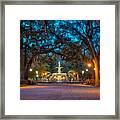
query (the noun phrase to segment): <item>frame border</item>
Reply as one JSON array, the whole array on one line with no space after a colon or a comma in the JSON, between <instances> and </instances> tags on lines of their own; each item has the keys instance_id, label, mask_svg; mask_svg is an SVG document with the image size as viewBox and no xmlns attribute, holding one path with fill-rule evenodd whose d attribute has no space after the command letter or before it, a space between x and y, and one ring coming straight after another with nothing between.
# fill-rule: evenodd
<instances>
[{"instance_id":1,"label":"frame border","mask_svg":"<svg viewBox=\"0 0 120 120\"><path fill-rule=\"evenodd\" d=\"M64 0L59 1L55 0L47 0L43 1L39 0L41 1L2 1L1 4L0 8L2 12L1 13L1 17L0 22L1 28L0 37L1 35L0 48L1 46L0 53L0 74L0 88L1 86L0 93L0 119L114 119L119 120L120 116L120 109L119 100L120 102L119 93L119 82L120 78L119 73L119 67L120 69L119 62L120 57L119 52L120 52L119 43L119 35L120 31L119 30L120 26L119 22L120 23L120 2L119 0L97 0L99 1L91 0L83 0L68 0L62 1ZM5 5L115 5L115 115L5 115Z\"/></svg>"}]
</instances>

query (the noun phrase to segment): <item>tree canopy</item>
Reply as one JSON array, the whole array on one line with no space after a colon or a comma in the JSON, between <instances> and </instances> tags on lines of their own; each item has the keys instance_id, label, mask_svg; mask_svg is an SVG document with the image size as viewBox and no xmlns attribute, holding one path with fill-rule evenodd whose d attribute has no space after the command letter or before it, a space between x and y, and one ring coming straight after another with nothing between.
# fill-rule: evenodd
<instances>
[{"instance_id":1,"label":"tree canopy","mask_svg":"<svg viewBox=\"0 0 120 120\"><path fill-rule=\"evenodd\" d=\"M84 63L89 61L98 66L98 72L99 70L100 49L100 21L98 20L21 20L20 25L20 40L21 48L20 46L21 52L21 59L25 59L23 61L23 67L27 72L33 62L37 61L41 62L39 61L43 58L45 59L42 61L49 63L53 61L53 57L51 56L56 55L59 59L59 57L63 60L67 62L74 63L74 64L78 63L78 65L81 61Z\"/></svg>"}]
</instances>

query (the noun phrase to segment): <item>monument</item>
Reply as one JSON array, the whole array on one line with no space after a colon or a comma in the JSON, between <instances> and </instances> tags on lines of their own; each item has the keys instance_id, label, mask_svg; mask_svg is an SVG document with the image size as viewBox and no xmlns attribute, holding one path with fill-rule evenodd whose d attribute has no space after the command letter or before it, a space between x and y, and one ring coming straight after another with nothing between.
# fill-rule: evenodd
<instances>
[{"instance_id":1,"label":"monument","mask_svg":"<svg viewBox=\"0 0 120 120\"><path fill-rule=\"evenodd\" d=\"M58 65L58 67L55 67L59 70L58 71L57 73L52 73L52 75L49 79L50 81L57 82L61 82L69 80L68 79L67 74L66 73L62 73L61 70L63 67L62 68L59 60Z\"/></svg>"}]
</instances>

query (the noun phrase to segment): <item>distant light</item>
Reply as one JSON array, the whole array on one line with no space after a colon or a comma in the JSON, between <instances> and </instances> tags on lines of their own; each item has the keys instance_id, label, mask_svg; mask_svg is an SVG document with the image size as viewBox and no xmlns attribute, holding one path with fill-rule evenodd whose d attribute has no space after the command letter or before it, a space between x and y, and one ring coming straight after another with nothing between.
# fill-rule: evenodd
<instances>
[{"instance_id":1,"label":"distant light","mask_svg":"<svg viewBox=\"0 0 120 120\"><path fill-rule=\"evenodd\" d=\"M95 71L95 68L94 69Z\"/></svg>"},{"instance_id":2,"label":"distant light","mask_svg":"<svg viewBox=\"0 0 120 120\"><path fill-rule=\"evenodd\" d=\"M84 74L84 71L82 71L82 74Z\"/></svg>"},{"instance_id":3,"label":"distant light","mask_svg":"<svg viewBox=\"0 0 120 120\"><path fill-rule=\"evenodd\" d=\"M36 71L36 74L38 74L38 71Z\"/></svg>"},{"instance_id":4,"label":"distant light","mask_svg":"<svg viewBox=\"0 0 120 120\"><path fill-rule=\"evenodd\" d=\"M38 75L35 76L38 77Z\"/></svg>"},{"instance_id":5,"label":"distant light","mask_svg":"<svg viewBox=\"0 0 120 120\"><path fill-rule=\"evenodd\" d=\"M88 71L88 69L85 70Z\"/></svg>"},{"instance_id":6,"label":"distant light","mask_svg":"<svg viewBox=\"0 0 120 120\"><path fill-rule=\"evenodd\" d=\"M76 74L74 73L73 73L74 75Z\"/></svg>"},{"instance_id":7,"label":"distant light","mask_svg":"<svg viewBox=\"0 0 120 120\"><path fill-rule=\"evenodd\" d=\"M91 63L88 63L88 67L91 67Z\"/></svg>"},{"instance_id":8,"label":"distant light","mask_svg":"<svg viewBox=\"0 0 120 120\"><path fill-rule=\"evenodd\" d=\"M31 67L29 71L32 71L32 69Z\"/></svg>"},{"instance_id":9,"label":"distant light","mask_svg":"<svg viewBox=\"0 0 120 120\"><path fill-rule=\"evenodd\" d=\"M45 75L47 75L46 71L44 74Z\"/></svg>"}]
</instances>

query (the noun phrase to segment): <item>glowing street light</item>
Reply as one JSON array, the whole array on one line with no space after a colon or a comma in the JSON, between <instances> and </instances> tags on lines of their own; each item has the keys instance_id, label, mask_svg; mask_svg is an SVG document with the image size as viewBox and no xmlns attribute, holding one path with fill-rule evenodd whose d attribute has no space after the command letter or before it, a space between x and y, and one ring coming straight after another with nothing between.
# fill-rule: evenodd
<instances>
[{"instance_id":1,"label":"glowing street light","mask_svg":"<svg viewBox=\"0 0 120 120\"><path fill-rule=\"evenodd\" d=\"M88 67L91 67L91 63L88 63Z\"/></svg>"},{"instance_id":2,"label":"glowing street light","mask_svg":"<svg viewBox=\"0 0 120 120\"><path fill-rule=\"evenodd\" d=\"M36 81L37 81L39 76L38 75L37 73L36 75Z\"/></svg>"},{"instance_id":3,"label":"glowing street light","mask_svg":"<svg viewBox=\"0 0 120 120\"><path fill-rule=\"evenodd\" d=\"M32 69L31 67L29 71L33 72L32 71Z\"/></svg>"},{"instance_id":4,"label":"glowing street light","mask_svg":"<svg viewBox=\"0 0 120 120\"><path fill-rule=\"evenodd\" d=\"M46 71L44 74L45 75L47 75Z\"/></svg>"},{"instance_id":5,"label":"glowing street light","mask_svg":"<svg viewBox=\"0 0 120 120\"><path fill-rule=\"evenodd\" d=\"M36 71L36 74L38 74L38 71Z\"/></svg>"},{"instance_id":6,"label":"glowing street light","mask_svg":"<svg viewBox=\"0 0 120 120\"><path fill-rule=\"evenodd\" d=\"M84 74L84 71L82 71L82 74Z\"/></svg>"},{"instance_id":7,"label":"glowing street light","mask_svg":"<svg viewBox=\"0 0 120 120\"><path fill-rule=\"evenodd\" d=\"M85 70L88 71L88 69Z\"/></svg>"},{"instance_id":8,"label":"glowing street light","mask_svg":"<svg viewBox=\"0 0 120 120\"><path fill-rule=\"evenodd\" d=\"M38 74L35 76L38 77Z\"/></svg>"}]
</instances>

